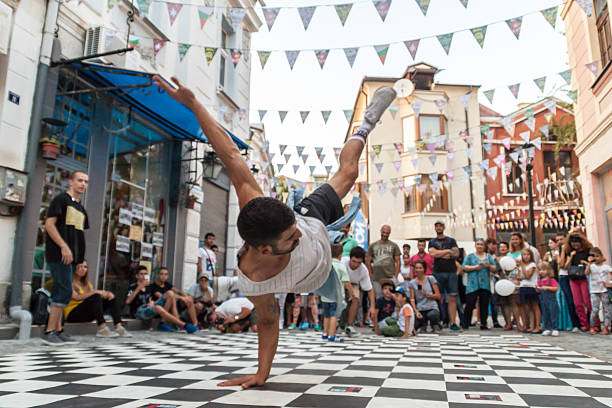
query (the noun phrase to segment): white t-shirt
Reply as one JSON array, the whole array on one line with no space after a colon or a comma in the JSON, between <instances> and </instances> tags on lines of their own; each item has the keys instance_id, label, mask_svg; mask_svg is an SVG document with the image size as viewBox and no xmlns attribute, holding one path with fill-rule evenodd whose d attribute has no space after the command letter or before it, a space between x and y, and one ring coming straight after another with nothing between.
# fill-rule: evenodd
<instances>
[{"instance_id":1,"label":"white t-shirt","mask_svg":"<svg viewBox=\"0 0 612 408\"><path fill-rule=\"evenodd\" d=\"M522 287L531 287L535 288L537 284L538 274L535 263L533 262L532 262L525 266L525 271L529 270L529 269L533 268L533 273L529 279L522 279L520 282L519 286Z\"/></svg>"},{"instance_id":2,"label":"white t-shirt","mask_svg":"<svg viewBox=\"0 0 612 408\"><path fill-rule=\"evenodd\" d=\"M205 247L200 247L198 256L201 260L202 272L209 272L211 277L215 275L216 267L216 256L214 251Z\"/></svg>"},{"instance_id":3,"label":"white t-shirt","mask_svg":"<svg viewBox=\"0 0 612 408\"><path fill-rule=\"evenodd\" d=\"M239 314L242 310L242 308L247 308L253 311L254 305L246 298L243 297L239 298L232 298L227 300L217 307L215 311L227 317L232 317Z\"/></svg>"},{"instance_id":4,"label":"white t-shirt","mask_svg":"<svg viewBox=\"0 0 612 408\"><path fill-rule=\"evenodd\" d=\"M402 263L400 267L400 273L405 276L409 276L411 270L411 266L409 265L404 265L402 261Z\"/></svg>"},{"instance_id":5,"label":"white t-shirt","mask_svg":"<svg viewBox=\"0 0 612 408\"><path fill-rule=\"evenodd\" d=\"M612 272L612 267L606 264L598 265L592 263L590 266L590 293L603 293L607 292L607 288L605 287L605 283L608 282L608 273Z\"/></svg>"},{"instance_id":6,"label":"white t-shirt","mask_svg":"<svg viewBox=\"0 0 612 408\"><path fill-rule=\"evenodd\" d=\"M400 328L402 332L406 333L406 325L405 323L406 317L409 317L409 323L410 327L408 328L409 332L407 332L411 335L414 328L415 314L410 304L406 303L403 307L394 313L394 317L395 317Z\"/></svg>"},{"instance_id":7,"label":"white t-shirt","mask_svg":"<svg viewBox=\"0 0 612 408\"><path fill-rule=\"evenodd\" d=\"M372 285L367 267L362 263L360 265L357 269L350 269L350 258L349 260L342 261L348 273L351 284L357 285L358 284L363 291L367 291L372 290Z\"/></svg>"},{"instance_id":8,"label":"white t-shirt","mask_svg":"<svg viewBox=\"0 0 612 408\"><path fill-rule=\"evenodd\" d=\"M186 294L193 296L196 300L205 296L201 289L199 284L197 283L188 288L186 292ZM208 286L208 290L212 299L214 299L214 293L213 288L209 287Z\"/></svg>"},{"instance_id":9,"label":"white t-shirt","mask_svg":"<svg viewBox=\"0 0 612 408\"><path fill-rule=\"evenodd\" d=\"M302 235L298 245L291 253L291 257L289 263L281 272L269 279L259 282L251 281L238 267L238 286L242 295L247 296L255 296L272 293L311 293L322 287L329 277L332 267L332 261L329 235L325 226L321 221L315 218L296 215L296 224Z\"/></svg>"}]
</instances>

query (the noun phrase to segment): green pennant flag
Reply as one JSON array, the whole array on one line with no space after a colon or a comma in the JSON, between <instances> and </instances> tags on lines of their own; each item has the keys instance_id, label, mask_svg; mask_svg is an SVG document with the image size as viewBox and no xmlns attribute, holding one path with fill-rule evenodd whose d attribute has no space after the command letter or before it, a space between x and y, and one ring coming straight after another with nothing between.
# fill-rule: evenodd
<instances>
[{"instance_id":1,"label":"green pennant flag","mask_svg":"<svg viewBox=\"0 0 612 408\"><path fill-rule=\"evenodd\" d=\"M139 45L140 39L140 37L135 35L132 35L132 33L129 37L129 44L134 48Z\"/></svg>"},{"instance_id":2,"label":"green pennant flag","mask_svg":"<svg viewBox=\"0 0 612 408\"><path fill-rule=\"evenodd\" d=\"M350 123L353 114L353 110L343 110L344 113L347 121Z\"/></svg>"},{"instance_id":3,"label":"green pennant flag","mask_svg":"<svg viewBox=\"0 0 612 408\"><path fill-rule=\"evenodd\" d=\"M282 124L288 112L289 111L279 111L279 116L281 124Z\"/></svg>"},{"instance_id":4,"label":"green pennant flag","mask_svg":"<svg viewBox=\"0 0 612 408\"><path fill-rule=\"evenodd\" d=\"M206 22L213 13L214 11L214 7L200 6L198 8L198 13L200 21L201 27L202 30Z\"/></svg>"},{"instance_id":5,"label":"green pennant flag","mask_svg":"<svg viewBox=\"0 0 612 408\"><path fill-rule=\"evenodd\" d=\"M555 7L548 8L540 11L546 20L550 23L553 28L553 30L556 26L557 14L558 10L558 6L553 6Z\"/></svg>"},{"instance_id":6,"label":"green pennant flag","mask_svg":"<svg viewBox=\"0 0 612 408\"><path fill-rule=\"evenodd\" d=\"M577 100L578 91L576 90L570 90L572 91L568 91L568 95L575 103Z\"/></svg>"},{"instance_id":7,"label":"green pennant flag","mask_svg":"<svg viewBox=\"0 0 612 408\"><path fill-rule=\"evenodd\" d=\"M263 70L268 59L271 54L271 51L257 51L261 65L261 66Z\"/></svg>"},{"instance_id":8,"label":"green pennant flag","mask_svg":"<svg viewBox=\"0 0 612 408\"><path fill-rule=\"evenodd\" d=\"M559 72L559 74L564 80L568 85L571 84L571 70L565 70L567 71Z\"/></svg>"},{"instance_id":9,"label":"green pennant flag","mask_svg":"<svg viewBox=\"0 0 612 408\"><path fill-rule=\"evenodd\" d=\"M389 44L384 44L386 45L375 45L374 48L382 63L384 65L387 55L389 48Z\"/></svg>"},{"instance_id":10,"label":"green pennant flag","mask_svg":"<svg viewBox=\"0 0 612 408\"><path fill-rule=\"evenodd\" d=\"M453 36L453 33L447 33L449 34L438 35L437 38L439 41L446 54L448 55L450 50L451 45Z\"/></svg>"},{"instance_id":11,"label":"green pennant flag","mask_svg":"<svg viewBox=\"0 0 612 408\"><path fill-rule=\"evenodd\" d=\"M323 149L323 147L315 147L315 151L318 158L320 159Z\"/></svg>"},{"instance_id":12,"label":"green pennant flag","mask_svg":"<svg viewBox=\"0 0 612 408\"><path fill-rule=\"evenodd\" d=\"M534 79L534 83L535 83L542 93L544 93L545 86L546 82L546 76L542 77Z\"/></svg>"},{"instance_id":13,"label":"green pennant flag","mask_svg":"<svg viewBox=\"0 0 612 408\"><path fill-rule=\"evenodd\" d=\"M534 118L535 114L535 112L533 108L529 108L531 109L526 110L524 114L527 119L531 119Z\"/></svg>"},{"instance_id":14,"label":"green pennant flag","mask_svg":"<svg viewBox=\"0 0 612 408\"><path fill-rule=\"evenodd\" d=\"M142 16L147 16L148 14L151 3L151 0L139 0L137 1L139 12L139 14Z\"/></svg>"},{"instance_id":15,"label":"green pennant flag","mask_svg":"<svg viewBox=\"0 0 612 408\"><path fill-rule=\"evenodd\" d=\"M495 93L495 89L490 89L492 90L483 91L483 93L491 105L493 102L494 95Z\"/></svg>"},{"instance_id":16,"label":"green pennant flag","mask_svg":"<svg viewBox=\"0 0 612 408\"><path fill-rule=\"evenodd\" d=\"M427 14L428 8L430 4L430 0L415 0L417 3L424 16L428 15Z\"/></svg>"},{"instance_id":17,"label":"green pennant flag","mask_svg":"<svg viewBox=\"0 0 612 408\"><path fill-rule=\"evenodd\" d=\"M482 134L487 134L490 129L490 124L484 124L480 126L481 135Z\"/></svg>"},{"instance_id":18,"label":"green pennant flag","mask_svg":"<svg viewBox=\"0 0 612 408\"><path fill-rule=\"evenodd\" d=\"M477 27L473 28L470 30L472 33L476 41L477 41L481 48L483 48L487 29L487 28L486 24L485 26Z\"/></svg>"},{"instance_id":19,"label":"green pennant flag","mask_svg":"<svg viewBox=\"0 0 612 408\"><path fill-rule=\"evenodd\" d=\"M217 51L217 48L215 47L205 47L205 56L209 67Z\"/></svg>"},{"instance_id":20,"label":"green pennant flag","mask_svg":"<svg viewBox=\"0 0 612 408\"><path fill-rule=\"evenodd\" d=\"M372 146L374 153L375 151L376 156L379 156L381 152L382 148L382 145L374 145Z\"/></svg>"},{"instance_id":21,"label":"green pennant flag","mask_svg":"<svg viewBox=\"0 0 612 408\"><path fill-rule=\"evenodd\" d=\"M334 7L336 11L342 25L343 27L347 19L353 5L354 4L350 3L348 4L343 4L335 5Z\"/></svg>"},{"instance_id":22,"label":"green pennant flag","mask_svg":"<svg viewBox=\"0 0 612 408\"><path fill-rule=\"evenodd\" d=\"M466 8L468 7L468 0L460 0L461 4Z\"/></svg>"},{"instance_id":23,"label":"green pennant flag","mask_svg":"<svg viewBox=\"0 0 612 408\"><path fill-rule=\"evenodd\" d=\"M325 123L326 124L330 116L331 112L331 110L327 110L325 111L321 111L322 116Z\"/></svg>"},{"instance_id":24,"label":"green pennant flag","mask_svg":"<svg viewBox=\"0 0 612 408\"><path fill-rule=\"evenodd\" d=\"M191 44L181 43L179 43L178 46L178 52L180 61L184 61L183 60L191 46Z\"/></svg>"},{"instance_id":25,"label":"green pennant flag","mask_svg":"<svg viewBox=\"0 0 612 408\"><path fill-rule=\"evenodd\" d=\"M391 107L390 105L388 109L391 115L393 120L395 120L396 114L398 113L399 109L399 105L392 105Z\"/></svg>"}]
</instances>

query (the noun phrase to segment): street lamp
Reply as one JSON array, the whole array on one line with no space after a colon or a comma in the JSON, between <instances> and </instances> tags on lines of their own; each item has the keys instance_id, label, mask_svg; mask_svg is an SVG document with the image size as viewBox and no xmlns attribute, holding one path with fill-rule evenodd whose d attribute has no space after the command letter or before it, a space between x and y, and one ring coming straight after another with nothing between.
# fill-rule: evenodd
<instances>
[{"instance_id":1,"label":"street lamp","mask_svg":"<svg viewBox=\"0 0 612 408\"><path fill-rule=\"evenodd\" d=\"M533 196L533 189L532 176L533 166L532 161L535 155L535 145L531 143L526 143L520 146L520 148L526 155L526 162L527 160L526 168L527 176L528 192L529 214L529 219L531 234L531 245L535 248L537 248L535 224L535 218Z\"/></svg>"},{"instance_id":2,"label":"street lamp","mask_svg":"<svg viewBox=\"0 0 612 408\"><path fill-rule=\"evenodd\" d=\"M203 165L203 178L208 179L217 179L219 175L223 168L223 164L217 157L216 153L213 151L208 151L205 155L202 163Z\"/></svg>"}]
</instances>

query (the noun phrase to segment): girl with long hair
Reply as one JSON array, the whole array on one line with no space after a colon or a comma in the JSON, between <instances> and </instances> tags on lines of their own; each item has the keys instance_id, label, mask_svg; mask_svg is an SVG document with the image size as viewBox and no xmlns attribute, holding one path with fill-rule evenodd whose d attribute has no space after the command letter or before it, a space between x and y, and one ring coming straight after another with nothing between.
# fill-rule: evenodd
<instances>
[{"instance_id":1,"label":"girl with long hair","mask_svg":"<svg viewBox=\"0 0 612 408\"><path fill-rule=\"evenodd\" d=\"M589 285L586 275L586 271L590 250L593 246L587 239L580 234L576 233L572 233L569 237L564 246L564 254L565 258L563 267L568 270L570 281L570 285L575 307L581 326L583 332L589 331L590 327L589 318L592 309L590 300ZM595 326L599 326L598 318Z\"/></svg>"}]
</instances>

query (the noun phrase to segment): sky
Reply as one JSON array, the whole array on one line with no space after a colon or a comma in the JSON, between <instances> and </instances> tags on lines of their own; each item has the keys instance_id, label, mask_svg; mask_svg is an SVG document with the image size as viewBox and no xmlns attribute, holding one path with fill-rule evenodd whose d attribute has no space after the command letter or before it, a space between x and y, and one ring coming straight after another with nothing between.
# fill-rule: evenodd
<instances>
[{"instance_id":1,"label":"sky","mask_svg":"<svg viewBox=\"0 0 612 408\"><path fill-rule=\"evenodd\" d=\"M282 7L270 32L265 23L252 37L251 106L250 123L260 122L257 110L269 110L263 120L271 153L277 153L272 163L285 163L278 152L278 144L290 145L284 154L292 153L291 159L280 174L303 181L309 178L308 166L317 164L313 146L325 146L325 165L335 165L332 147L341 147L349 124L341 110L352 109L363 76L400 77L408 66L418 62L425 62L442 70L436 77L435 82L480 85L479 101L504 115L516 110L518 103L536 101L546 96L554 95L567 99L560 90L570 89L557 73L569 69L563 22L558 16L555 29L545 20L539 10L558 5L561 13L561 2L556 0L470 0L466 9L459 0L431 0L427 15L423 16L415 0L393 0L385 21L381 20L371 0L356 0L343 28L332 5L347 2L328 0L266 0L266 7ZM302 51L291 71L283 52L273 52L263 71L255 50L293 50L332 49L322 70L312 51ZM469 30L455 33L449 55L446 55L435 35L488 25L485 41L482 50ZM325 5L317 9L306 32L296 7ZM524 15L518 41L504 20ZM307 163L294 174L292 165L302 164L293 145L306 146L303 154L312 154ZM402 41L430 37L422 40L414 61ZM372 45L392 43L383 67ZM361 47L352 68L340 48ZM532 79L548 75L545 92L541 93ZM513 97L506 86L521 82L518 100ZM496 88L493 105L487 101L482 91ZM322 119L320 110L333 110L326 125ZM303 125L298 111L313 111ZM290 111L283 123L279 119L278 110ZM324 168L320 164L314 174L323 174ZM260 7L258 13L264 22L263 14Z\"/></svg>"}]
</instances>

